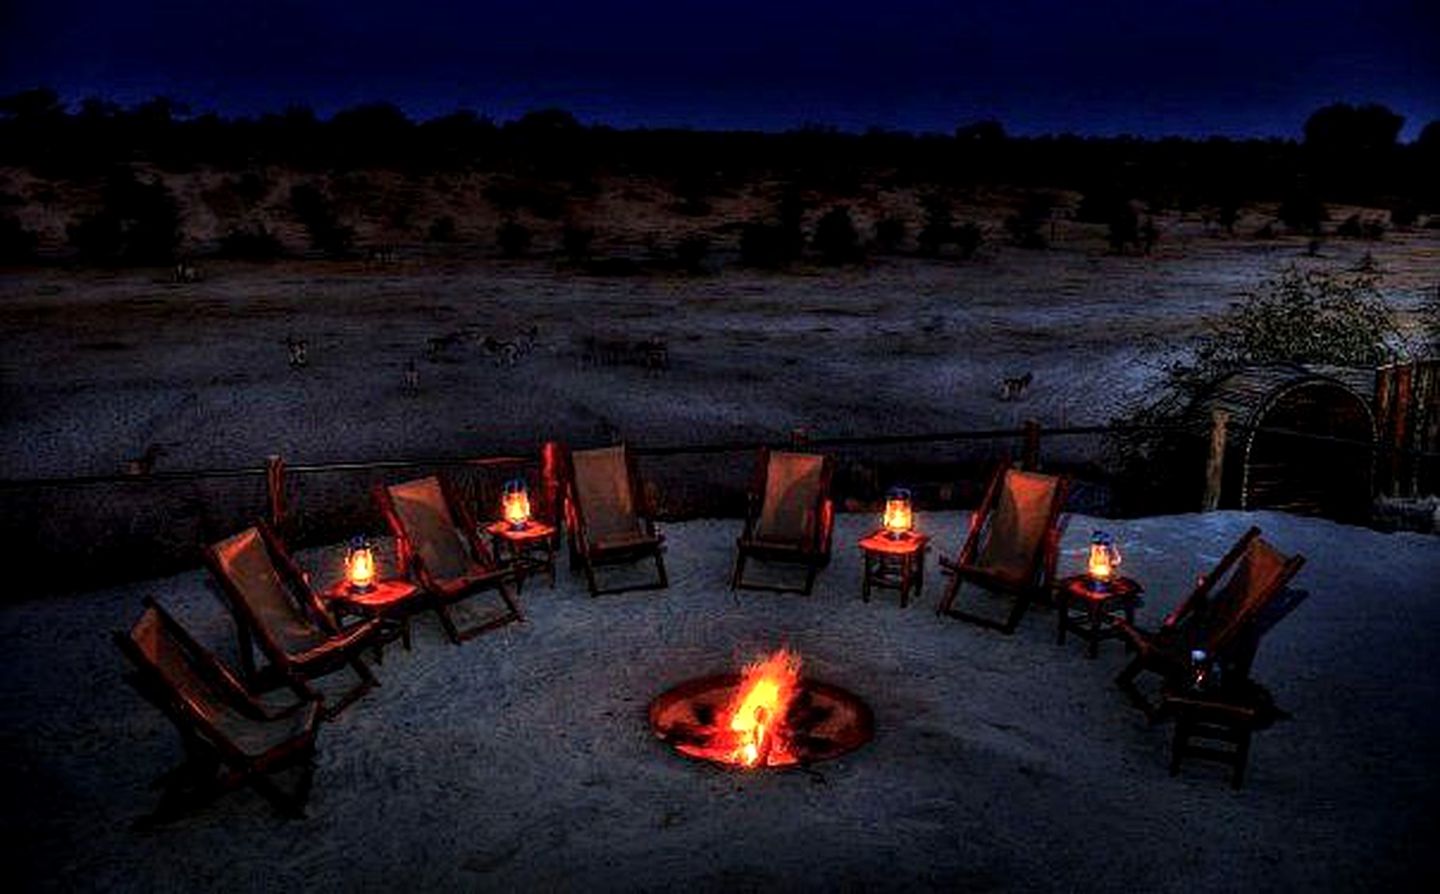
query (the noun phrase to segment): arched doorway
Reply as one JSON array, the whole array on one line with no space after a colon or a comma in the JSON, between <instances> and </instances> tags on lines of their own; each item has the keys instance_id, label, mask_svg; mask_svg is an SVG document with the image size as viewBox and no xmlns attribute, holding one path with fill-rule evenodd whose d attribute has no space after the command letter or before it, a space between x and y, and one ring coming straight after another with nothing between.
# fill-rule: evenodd
<instances>
[{"instance_id":1,"label":"arched doorway","mask_svg":"<svg viewBox=\"0 0 1440 894\"><path fill-rule=\"evenodd\" d=\"M1312 377L1295 379L1270 391L1255 409L1244 432L1243 469L1238 503L1242 509L1274 509L1347 521L1362 521L1368 517L1372 500L1375 427L1370 406L1354 390L1333 379Z\"/></svg>"}]
</instances>

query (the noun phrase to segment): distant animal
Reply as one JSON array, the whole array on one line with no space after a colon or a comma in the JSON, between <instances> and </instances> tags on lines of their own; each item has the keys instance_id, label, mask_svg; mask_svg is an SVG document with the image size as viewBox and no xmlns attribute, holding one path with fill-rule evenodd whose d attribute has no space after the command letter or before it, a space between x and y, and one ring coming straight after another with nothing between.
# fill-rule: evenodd
<instances>
[{"instance_id":1,"label":"distant animal","mask_svg":"<svg viewBox=\"0 0 1440 894\"><path fill-rule=\"evenodd\" d=\"M418 394L419 390L419 375L415 360L411 359L406 362L402 372L403 376L403 388L406 393L413 396Z\"/></svg>"},{"instance_id":2,"label":"distant animal","mask_svg":"<svg viewBox=\"0 0 1440 894\"><path fill-rule=\"evenodd\" d=\"M1033 380L1033 372L1028 371L1020 376L1003 378L1000 383L999 398L1003 401L1013 401L1022 399Z\"/></svg>"},{"instance_id":3,"label":"distant animal","mask_svg":"<svg viewBox=\"0 0 1440 894\"><path fill-rule=\"evenodd\" d=\"M293 335L287 335L285 342L287 350L289 366L294 370L308 366L308 340L301 338L297 338Z\"/></svg>"},{"instance_id":4,"label":"distant animal","mask_svg":"<svg viewBox=\"0 0 1440 894\"><path fill-rule=\"evenodd\" d=\"M433 362L437 361L448 349L461 343L467 337L463 331L457 331L438 336L432 337L427 340L427 356Z\"/></svg>"},{"instance_id":5,"label":"distant animal","mask_svg":"<svg viewBox=\"0 0 1440 894\"><path fill-rule=\"evenodd\" d=\"M497 339L492 336L486 336L482 342L482 350L492 358L495 366L514 366L521 354L520 344L514 340L503 340Z\"/></svg>"},{"instance_id":6,"label":"distant animal","mask_svg":"<svg viewBox=\"0 0 1440 894\"><path fill-rule=\"evenodd\" d=\"M534 349L539 332L538 325L532 324L515 339L522 356L529 353Z\"/></svg>"},{"instance_id":7,"label":"distant animal","mask_svg":"<svg viewBox=\"0 0 1440 894\"><path fill-rule=\"evenodd\" d=\"M193 264L187 261L180 261L175 264L173 269L172 278L175 283L191 283L198 282L201 278L198 268Z\"/></svg>"},{"instance_id":8,"label":"distant animal","mask_svg":"<svg viewBox=\"0 0 1440 894\"><path fill-rule=\"evenodd\" d=\"M658 337L651 337L640 342L638 346L643 358L643 366L647 374L658 375L662 372L669 369L669 361L668 346L664 340Z\"/></svg>"},{"instance_id":9,"label":"distant animal","mask_svg":"<svg viewBox=\"0 0 1440 894\"><path fill-rule=\"evenodd\" d=\"M159 457L166 452L164 448L155 444L150 444L140 456L126 459L123 465L123 471L125 475L134 476L146 476L151 474Z\"/></svg>"},{"instance_id":10,"label":"distant animal","mask_svg":"<svg viewBox=\"0 0 1440 894\"><path fill-rule=\"evenodd\" d=\"M367 253L367 262L376 265L392 265L398 263L399 257L398 249L390 244L371 247Z\"/></svg>"}]
</instances>

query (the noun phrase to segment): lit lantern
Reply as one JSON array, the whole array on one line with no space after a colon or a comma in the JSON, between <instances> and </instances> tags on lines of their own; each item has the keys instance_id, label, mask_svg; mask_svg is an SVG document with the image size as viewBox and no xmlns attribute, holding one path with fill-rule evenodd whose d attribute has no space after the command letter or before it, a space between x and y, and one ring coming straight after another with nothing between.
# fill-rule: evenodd
<instances>
[{"instance_id":1,"label":"lit lantern","mask_svg":"<svg viewBox=\"0 0 1440 894\"><path fill-rule=\"evenodd\" d=\"M351 542L345 558L347 580L352 591L361 592L367 591L373 587L376 576L376 564L373 548L364 536L357 536Z\"/></svg>"},{"instance_id":2,"label":"lit lantern","mask_svg":"<svg viewBox=\"0 0 1440 894\"><path fill-rule=\"evenodd\" d=\"M1121 564L1122 558L1112 536L1105 532L1097 530L1093 532L1089 547L1087 571L1091 579L1098 583L1105 583L1113 577L1115 569Z\"/></svg>"},{"instance_id":3,"label":"lit lantern","mask_svg":"<svg viewBox=\"0 0 1440 894\"><path fill-rule=\"evenodd\" d=\"M523 530L527 527L531 513L530 504L526 484L523 479L517 478L506 482L502 489L502 512L505 521L509 523L513 530Z\"/></svg>"},{"instance_id":4,"label":"lit lantern","mask_svg":"<svg viewBox=\"0 0 1440 894\"><path fill-rule=\"evenodd\" d=\"M886 494L883 522L884 529L892 539L902 539L913 529L913 517L911 491L902 487L893 487Z\"/></svg>"}]
</instances>

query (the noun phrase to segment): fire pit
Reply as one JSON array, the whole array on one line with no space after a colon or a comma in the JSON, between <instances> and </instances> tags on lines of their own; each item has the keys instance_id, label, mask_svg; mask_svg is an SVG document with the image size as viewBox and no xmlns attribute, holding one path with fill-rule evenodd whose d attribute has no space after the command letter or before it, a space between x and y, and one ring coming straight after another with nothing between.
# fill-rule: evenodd
<instances>
[{"instance_id":1,"label":"fire pit","mask_svg":"<svg viewBox=\"0 0 1440 894\"><path fill-rule=\"evenodd\" d=\"M799 656L782 649L736 673L723 673L687 681L658 696L649 707L649 720L656 735L683 755L732 767L750 768L794 766L837 757L866 744L873 734L873 717L867 705L855 695L839 687L801 677Z\"/></svg>"}]
</instances>

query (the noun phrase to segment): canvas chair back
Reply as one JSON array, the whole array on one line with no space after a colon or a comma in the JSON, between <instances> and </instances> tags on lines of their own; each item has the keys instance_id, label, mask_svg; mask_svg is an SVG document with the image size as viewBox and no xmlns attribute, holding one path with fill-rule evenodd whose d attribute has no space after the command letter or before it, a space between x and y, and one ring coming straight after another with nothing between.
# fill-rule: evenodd
<instances>
[{"instance_id":1,"label":"canvas chair back","mask_svg":"<svg viewBox=\"0 0 1440 894\"><path fill-rule=\"evenodd\" d=\"M1061 479L1054 476L1011 469L1007 469L999 492L989 512L988 530L974 565L996 576L1027 584L1036 575L1050 521L1054 517Z\"/></svg>"},{"instance_id":2,"label":"canvas chair back","mask_svg":"<svg viewBox=\"0 0 1440 894\"><path fill-rule=\"evenodd\" d=\"M138 660L165 689L165 695L178 703L166 711L171 714L177 709L188 713L232 741L252 724L230 702L223 693L199 671L190 647L155 606L147 608L128 635L133 660Z\"/></svg>"},{"instance_id":3,"label":"canvas chair back","mask_svg":"<svg viewBox=\"0 0 1440 894\"><path fill-rule=\"evenodd\" d=\"M593 544L644 533L636 505L625 446L618 446L573 452L571 460L573 494L586 540Z\"/></svg>"},{"instance_id":4,"label":"canvas chair back","mask_svg":"<svg viewBox=\"0 0 1440 894\"><path fill-rule=\"evenodd\" d=\"M1257 615L1294 575L1299 566L1258 536L1250 541L1228 577L1212 595L1202 616L1202 622L1193 626L1194 634L1192 645L1199 648L1210 646L1212 650L1233 635L1233 631Z\"/></svg>"},{"instance_id":5,"label":"canvas chair back","mask_svg":"<svg viewBox=\"0 0 1440 894\"><path fill-rule=\"evenodd\" d=\"M780 543L809 544L815 540L820 519L819 515L824 497L822 490L825 457L821 455L780 451L771 451L769 455L761 508L754 529L754 539Z\"/></svg>"},{"instance_id":6,"label":"canvas chair back","mask_svg":"<svg viewBox=\"0 0 1440 894\"><path fill-rule=\"evenodd\" d=\"M462 577L473 567L438 478L432 476L387 487L387 491L410 548L420 557L429 573L437 579L446 580Z\"/></svg>"},{"instance_id":7,"label":"canvas chair back","mask_svg":"<svg viewBox=\"0 0 1440 894\"><path fill-rule=\"evenodd\" d=\"M325 643L329 638L303 611L283 582L259 530L251 527L211 547L219 569L230 582L232 596L242 600L251 619L262 628L262 636L288 654L298 654Z\"/></svg>"}]
</instances>

